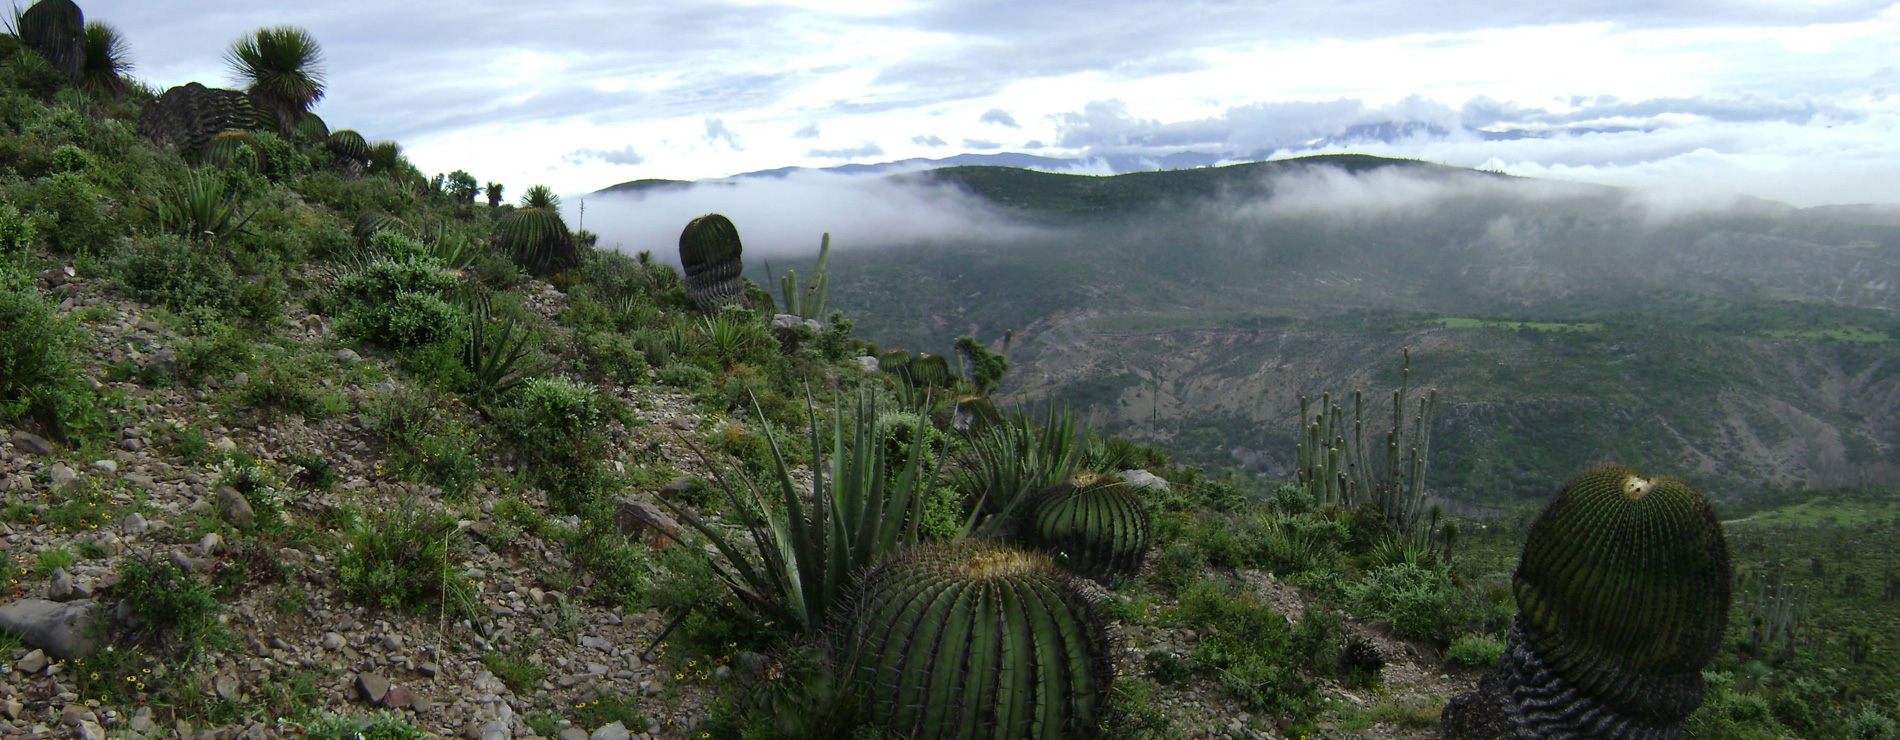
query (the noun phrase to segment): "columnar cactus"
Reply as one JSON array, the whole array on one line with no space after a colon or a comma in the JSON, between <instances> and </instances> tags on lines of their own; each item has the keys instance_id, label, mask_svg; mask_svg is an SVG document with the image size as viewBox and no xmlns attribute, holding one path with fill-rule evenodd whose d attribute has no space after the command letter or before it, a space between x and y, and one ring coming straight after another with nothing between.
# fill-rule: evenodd
<instances>
[{"instance_id":1,"label":"columnar cactus","mask_svg":"<svg viewBox=\"0 0 1900 740\"><path fill-rule=\"evenodd\" d=\"M972 541L904 550L866 573L853 600L840 616L833 637L850 651L844 665L864 698L871 721L890 735L918 740L982 738L1036 740L1093 736L1113 673L1108 631L1092 599L1045 555Z\"/></svg>"},{"instance_id":2,"label":"columnar cactus","mask_svg":"<svg viewBox=\"0 0 1900 740\"><path fill-rule=\"evenodd\" d=\"M1701 704L1704 688L1700 672L1718 647L1728 618L1732 573L1723 532L1707 499L1687 483L1670 477L1650 478L1618 464L1586 470L1567 483L1531 528L1514 582L1520 614L1508 635L1506 656L1474 693L1458 696L1445 711L1446 738L1675 738L1682 720Z\"/></svg>"},{"instance_id":3,"label":"columnar cactus","mask_svg":"<svg viewBox=\"0 0 1900 740\"><path fill-rule=\"evenodd\" d=\"M226 131L257 129L265 121L248 95L238 91L208 88L195 82L171 88L147 104L141 113L137 128L140 135L153 141L172 144L187 152L200 153L215 136Z\"/></svg>"},{"instance_id":4,"label":"columnar cactus","mask_svg":"<svg viewBox=\"0 0 1900 740\"><path fill-rule=\"evenodd\" d=\"M1038 494L1029 516L1031 537L1039 547L1064 555L1071 570L1099 582L1136 574L1153 540L1153 522L1138 494L1124 483L1087 471L1077 471L1067 481Z\"/></svg>"},{"instance_id":5,"label":"columnar cactus","mask_svg":"<svg viewBox=\"0 0 1900 740\"><path fill-rule=\"evenodd\" d=\"M742 244L735 227L727 217L713 212L694 219L683 229L679 242L680 255L686 278L686 292L695 305L703 311L716 311L722 306L742 303L744 293Z\"/></svg>"},{"instance_id":6,"label":"columnar cactus","mask_svg":"<svg viewBox=\"0 0 1900 740\"><path fill-rule=\"evenodd\" d=\"M20 41L46 59L52 67L68 77L73 85L80 84L84 70L85 25L81 9L72 0L39 0L18 17L18 33Z\"/></svg>"}]
</instances>

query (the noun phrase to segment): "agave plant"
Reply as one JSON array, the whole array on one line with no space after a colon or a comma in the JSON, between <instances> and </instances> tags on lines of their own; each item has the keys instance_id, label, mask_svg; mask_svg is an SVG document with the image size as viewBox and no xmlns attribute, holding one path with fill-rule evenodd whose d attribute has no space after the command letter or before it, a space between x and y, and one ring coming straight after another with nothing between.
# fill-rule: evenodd
<instances>
[{"instance_id":1,"label":"agave plant","mask_svg":"<svg viewBox=\"0 0 1900 740\"><path fill-rule=\"evenodd\" d=\"M978 501L977 509L991 518L995 527L1014 514L1031 494L1055 486L1068 478L1077 465L1079 451L1075 418L1067 409L1057 410L1052 404L1039 425L1026 414L1019 413L966 438L968 443L960 454L956 482L960 490Z\"/></svg>"},{"instance_id":2,"label":"agave plant","mask_svg":"<svg viewBox=\"0 0 1900 740\"><path fill-rule=\"evenodd\" d=\"M94 21L86 24L84 28L83 66L81 85L90 91L106 94L118 94L131 88L125 76L133 67L130 57L129 45L115 27L105 23Z\"/></svg>"},{"instance_id":3,"label":"agave plant","mask_svg":"<svg viewBox=\"0 0 1900 740\"><path fill-rule=\"evenodd\" d=\"M315 38L302 28L281 26L260 29L234 43L224 57L235 78L248 85L247 91L275 116L279 133L288 136L295 131L312 106L324 96L325 76L321 66L321 53Z\"/></svg>"},{"instance_id":4,"label":"agave plant","mask_svg":"<svg viewBox=\"0 0 1900 740\"><path fill-rule=\"evenodd\" d=\"M897 475L891 477L885 445L880 444L877 403L861 391L853 414L841 403L833 415L829 448L835 451L828 462L823 457L817 412L811 414L812 483L805 493L794 482L770 422L758 413L772 454L774 478L769 497L741 476L744 492L730 484L723 473L715 475L734 512L742 512L752 547L743 547L686 509L663 499L663 503L712 542L723 558L720 575L732 592L766 619L792 624L808 635L821 633L834 606L842 601L860 573L892 553L921 542L918 526L929 493L934 490L942 467L925 469L925 445L914 445ZM966 520L959 537L969 534L973 522ZM920 417L915 435L922 438L924 421Z\"/></svg>"},{"instance_id":5,"label":"agave plant","mask_svg":"<svg viewBox=\"0 0 1900 740\"><path fill-rule=\"evenodd\" d=\"M468 338L462 353L462 360L472 377L472 391L479 402L486 403L502 396L526 380L546 369L545 363L535 360L530 334L514 319L495 315L489 298L471 296L466 301L469 319Z\"/></svg>"},{"instance_id":6,"label":"agave plant","mask_svg":"<svg viewBox=\"0 0 1900 740\"><path fill-rule=\"evenodd\" d=\"M386 213L373 209L360 212L355 222L352 233L360 245L367 245L376 234L386 231L391 231L401 234L410 234L410 226L401 219Z\"/></svg>"},{"instance_id":7,"label":"agave plant","mask_svg":"<svg viewBox=\"0 0 1900 740\"><path fill-rule=\"evenodd\" d=\"M217 238L240 229L248 217L240 218L239 205L227 188L225 179L209 171L187 169L180 178L159 188L153 212L162 230L193 240Z\"/></svg>"}]
</instances>

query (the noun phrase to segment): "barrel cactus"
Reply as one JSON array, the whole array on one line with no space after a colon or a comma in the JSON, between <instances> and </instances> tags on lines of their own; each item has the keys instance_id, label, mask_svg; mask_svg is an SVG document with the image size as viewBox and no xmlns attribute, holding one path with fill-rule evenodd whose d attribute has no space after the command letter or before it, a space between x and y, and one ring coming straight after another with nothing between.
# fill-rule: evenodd
<instances>
[{"instance_id":1,"label":"barrel cactus","mask_svg":"<svg viewBox=\"0 0 1900 740\"><path fill-rule=\"evenodd\" d=\"M325 121L315 113L307 113L299 123L296 135L299 140L308 142L317 143L327 142L330 131Z\"/></svg>"},{"instance_id":2,"label":"barrel cactus","mask_svg":"<svg viewBox=\"0 0 1900 740\"><path fill-rule=\"evenodd\" d=\"M1497 669L1472 693L1455 698L1444 714L1446 738L1675 738L1682 720L1699 706L1705 693L1701 671L1718 648L1727 622L1732 574L1723 531L1708 500L1686 482L1670 477L1651 478L1621 465L1604 465L1585 471L1568 482L1531 527L1513 584L1520 613L1508 635L1506 652Z\"/></svg>"},{"instance_id":3,"label":"barrel cactus","mask_svg":"<svg viewBox=\"0 0 1900 740\"><path fill-rule=\"evenodd\" d=\"M831 634L851 651L843 664L861 695L872 724L892 736L917 740L980 738L1035 740L1094 736L1113 672L1110 635L1096 605L1074 578L1064 573L1045 555L969 540L904 550L867 572Z\"/></svg>"},{"instance_id":4,"label":"barrel cactus","mask_svg":"<svg viewBox=\"0 0 1900 740\"><path fill-rule=\"evenodd\" d=\"M679 242L680 255L686 278L686 292L696 306L703 311L716 311L721 306L741 303L745 290L743 278L742 245L735 226L723 215L712 213L694 219L683 229Z\"/></svg>"},{"instance_id":5,"label":"barrel cactus","mask_svg":"<svg viewBox=\"0 0 1900 740\"><path fill-rule=\"evenodd\" d=\"M911 359L911 355L908 351L900 349L892 349L879 355L879 370L888 373L904 377Z\"/></svg>"},{"instance_id":6,"label":"barrel cactus","mask_svg":"<svg viewBox=\"0 0 1900 740\"><path fill-rule=\"evenodd\" d=\"M25 46L34 50L75 85L81 84L85 61L85 25L81 9L72 0L40 0L18 15L18 37Z\"/></svg>"},{"instance_id":7,"label":"barrel cactus","mask_svg":"<svg viewBox=\"0 0 1900 740\"><path fill-rule=\"evenodd\" d=\"M171 88L155 99L147 103L140 116L137 128L140 135L151 140L176 146L189 153L201 153L214 137L226 131L258 129L265 121L248 95L238 91L209 88L194 82Z\"/></svg>"},{"instance_id":8,"label":"barrel cactus","mask_svg":"<svg viewBox=\"0 0 1900 740\"><path fill-rule=\"evenodd\" d=\"M495 233L498 245L513 257L517 264L538 277L553 275L579 266L579 259L572 235L557 209L558 201L549 202L544 206L531 205L540 201L532 199L534 189L530 188L530 198L524 201L527 207L520 208L502 218L497 224Z\"/></svg>"},{"instance_id":9,"label":"barrel cactus","mask_svg":"<svg viewBox=\"0 0 1900 740\"><path fill-rule=\"evenodd\" d=\"M912 384L917 386L942 387L948 386L954 378L949 367L948 360L943 356L920 352L910 358L905 370Z\"/></svg>"},{"instance_id":10,"label":"barrel cactus","mask_svg":"<svg viewBox=\"0 0 1900 740\"><path fill-rule=\"evenodd\" d=\"M264 167L262 152L263 146L251 132L243 130L231 130L218 133L209 140L200 154L201 163L223 168L239 169L254 174L262 174Z\"/></svg>"},{"instance_id":11,"label":"barrel cactus","mask_svg":"<svg viewBox=\"0 0 1900 740\"><path fill-rule=\"evenodd\" d=\"M1029 513L1029 533L1039 547L1066 556L1069 569L1099 582L1135 575L1154 539L1152 519L1136 491L1123 483L1092 472L1078 471L1066 481L1038 494Z\"/></svg>"}]
</instances>

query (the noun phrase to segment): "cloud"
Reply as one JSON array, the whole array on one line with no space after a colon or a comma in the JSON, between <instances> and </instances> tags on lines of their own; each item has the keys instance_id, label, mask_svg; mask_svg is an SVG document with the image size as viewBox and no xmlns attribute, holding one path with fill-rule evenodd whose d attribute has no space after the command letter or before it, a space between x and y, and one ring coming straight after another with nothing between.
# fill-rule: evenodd
<instances>
[{"instance_id":1,"label":"cloud","mask_svg":"<svg viewBox=\"0 0 1900 740\"><path fill-rule=\"evenodd\" d=\"M911 142L920 146L935 147L947 146L947 142L939 136L935 135L918 135L911 138Z\"/></svg>"},{"instance_id":2,"label":"cloud","mask_svg":"<svg viewBox=\"0 0 1900 740\"><path fill-rule=\"evenodd\" d=\"M874 142L867 140L857 147L833 149L812 149L807 152L807 157L834 159L849 159L882 155L885 151Z\"/></svg>"},{"instance_id":3,"label":"cloud","mask_svg":"<svg viewBox=\"0 0 1900 740\"><path fill-rule=\"evenodd\" d=\"M729 130L722 119L716 118L706 118L704 122L705 130L704 139L716 145L722 141L733 150L744 150L735 134Z\"/></svg>"},{"instance_id":4,"label":"cloud","mask_svg":"<svg viewBox=\"0 0 1900 740\"><path fill-rule=\"evenodd\" d=\"M817 139L820 135L820 128L818 123L812 123L800 128L793 133L793 137L799 139Z\"/></svg>"},{"instance_id":5,"label":"cloud","mask_svg":"<svg viewBox=\"0 0 1900 740\"><path fill-rule=\"evenodd\" d=\"M997 108L993 108L980 115L978 120L982 123L1005 126L1011 128L1020 128L1019 123L1006 111Z\"/></svg>"},{"instance_id":6,"label":"cloud","mask_svg":"<svg viewBox=\"0 0 1900 740\"><path fill-rule=\"evenodd\" d=\"M980 139L969 139L967 138L962 140L962 146L967 149L980 150L992 150L1001 149L1003 145L995 141Z\"/></svg>"},{"instance_id":7,"label":"cloud","mask_svg":"<svg viewBox=\"0 0 1900 740\"><path fill-rule=\"evenodd\" d=\"M815 257L821 234L831 232L833 248L844 250L962 240L1008 244L1040 232L1017 222L990 203L955 188L895 180L879 175L845 175L816 171L798 171L781 178L757 178L703 185L676 191L651 191L637 197L605 194L589 198L587 225L601 235L600 243L630 252L651 249L664 260L675 261L678 230L692 218L712 211L728 215L743 235L746 260Z\"/></svg>"},{"instance_id":8,"label":"cloud","mask_svg":"<svg viewBox=\"0 0 1900 740\"><path fill-rule=\"evenodd\" d=\"M576 165L583 164L590 160L595 160L618 165L638 165L645 162L646 158L635 151L630 144L621 149L610 151L598 149L578 149L562 157L563 161Z\"/></svg>"}]
</instances>

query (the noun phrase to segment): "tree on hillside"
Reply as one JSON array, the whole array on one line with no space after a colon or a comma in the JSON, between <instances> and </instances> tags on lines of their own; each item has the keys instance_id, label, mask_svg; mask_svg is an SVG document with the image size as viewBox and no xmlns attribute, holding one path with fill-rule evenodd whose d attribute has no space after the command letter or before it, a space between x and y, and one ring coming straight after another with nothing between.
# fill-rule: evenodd
<instances>
[{"instance_id":1,"label":"tree on hillside","mask_svg":"<svg viewBox=\"0 0 1900 740\"><path fill-rule=\"evenodd\" d=\"M132 67L128 44L114 26L96 21L85 24L84 31L82 86L92 91L107 94L115 94L129 89L130 84L125 75Z\"/></svg>"},{"instance_id":2,"label":"tree on hillside","mask_svg":"<svg viewBox=\"0 0 1900 740\"><path fill-rule=\"evenodd\" d=\"M486 184L485 192L489 208L498 208L503 200L503 194L504 186L500 183L494 182L490 182Z\"/></svg>"},{"instance_id":3,"label":"tree on hillside","mask_svg":"<svg viewBox=\"0 0 1900 740\"><path fill-rule=\"evenodd\" d=\"M298 27L282 26L259 29L251 36L240 38L226 54L225 59L235 77L246 86L250 95L277 117L277 129L286 136L297 129L303 118L324 95L325 83L320 50L316 40L306 31Z\"/></svg>"},{"instance_id":4,"label":"tree on hillside","mask_svg":"<svg viewBox=\"0 0 1900 740\"><path fill-rule=\"evenodd\" d=\"M457 170L447 175L448 191L456 203L467 204L472 204L480 190L477 179L463 170Z\"/></svg>"}]
</instances>

